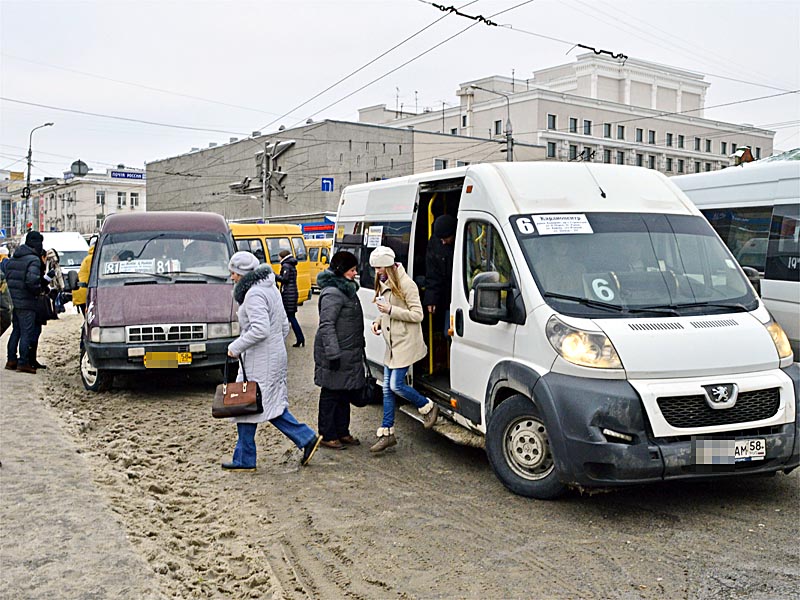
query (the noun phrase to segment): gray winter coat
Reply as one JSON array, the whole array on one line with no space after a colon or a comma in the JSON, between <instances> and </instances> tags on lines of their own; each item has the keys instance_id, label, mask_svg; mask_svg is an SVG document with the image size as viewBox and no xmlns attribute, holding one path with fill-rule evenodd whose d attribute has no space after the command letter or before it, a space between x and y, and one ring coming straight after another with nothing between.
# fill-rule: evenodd
<instances>
[{"instance_id":1,"label":"gray winter coat","mask_svg":"<svg viewBox=\"0 0 800 600\"><path fill-rule=\"evenodd\" d=\"M329 268L319 273L317 283L321 290L319 301L319 326L315 337L314 350L315 371L314 382L318 386L330 389L343 390L361 389L365 384L365 371L363 361L364 345L364 324L362 308L357 294L358 284L334 273ZM339 369L335 371L330 369L330 360L339 359Z\"/></svg>"},{"instance_id":2,"label":"gray winter coat","mask_svg":"<svg viewBox=\"0 0 800 600\"><path fill-rule=\"evenodd\" d=\"M288 406L287 366L287 355L284 341L289 331L289 325L271 267L267 264L262 266L242 277L234 288L234 297L239 302L238 317L241 333L240 337L230 344L228 349L238 356L242 356L249 381L257 381L261 390L264 410L261 414L234 418L230 421L245 423L260 423L280 416ZM240 368L237 381L243 381L243 374Z\"/></svg>"}]
</instances>

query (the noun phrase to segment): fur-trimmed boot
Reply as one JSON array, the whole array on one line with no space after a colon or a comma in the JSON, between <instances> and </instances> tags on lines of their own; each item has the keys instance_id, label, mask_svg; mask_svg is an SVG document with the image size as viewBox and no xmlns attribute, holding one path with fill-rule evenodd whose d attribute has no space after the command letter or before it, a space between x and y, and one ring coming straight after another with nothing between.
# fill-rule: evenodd
<instances>
[{"instance_id":1,"label":"fur-trimmed boot","mask_svg":"<svg viewBox=\"0 0 800 600\"><path fill-rule=\"evenodd\" d=\"M394 427L379 427L376 434L378 438L377 442L370 448L370 452L376 453L381 452L390 447L397 445L397 441L394 434Z\"/></svg>"},{"instance_id":2,"label":"fur-trimmed boot","mask_svg":"<svg viewBox=\"0 0 800 600\"><path fill-rule=\"evenodd\" d=\"M438 418L439 412L438 406L428 398L428 403L417 410L423 417L423 425L425 429L429 429L433 427Z\"/></svg>"}]
</instances>

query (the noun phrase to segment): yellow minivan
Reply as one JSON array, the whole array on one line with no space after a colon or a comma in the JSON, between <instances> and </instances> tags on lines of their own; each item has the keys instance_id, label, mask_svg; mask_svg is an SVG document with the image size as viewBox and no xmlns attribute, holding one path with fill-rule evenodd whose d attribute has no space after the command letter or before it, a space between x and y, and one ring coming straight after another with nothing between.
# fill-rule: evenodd
<instances>
[{"instance_id":1,"label":"yellow minivan","mask_svg":"<svg viewBox=\"0 0 800 600\"><path fill-rule=\"evenodd\" d=\"M312 289L316 290L318 287L316 282L318 273L328 268L331 256L332 239L312 239L306 240L311 268L311 281Z\"/></svg>"},{"instance_id":2,"label":"yellow minivan","mask_svg":"<svg viewBox=\"0 0 800 600\"><path fill-rule=\"evenodd\" d=\"M249 251L257 257L261 263L269 262L276 274L280 273L280 258L279 253L284 250L290 251L298 262L297 269L298 305L311 298L311 265L300 225L282 224L253 224L231 223L230 227L236 246L237 250Z\"/></svg>"}]
</instances>

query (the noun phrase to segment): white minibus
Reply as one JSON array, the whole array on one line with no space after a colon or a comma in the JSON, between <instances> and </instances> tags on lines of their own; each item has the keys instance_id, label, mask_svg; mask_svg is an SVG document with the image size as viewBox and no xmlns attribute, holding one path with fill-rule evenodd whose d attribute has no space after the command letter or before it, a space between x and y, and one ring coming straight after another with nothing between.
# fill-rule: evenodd
<instances>
[{"instance_id":1,"label":"white minibus","mask_svg":"<svg viewBox=\"0 0 800 600\"><path fill-rule=\"evenodd\" d=\"M654 170L606 164L525 162L473 165L346 187L340 199L334 248L356 254L366 332L377 315L369 255L376 245L389 246L421 289L425 287L425 255L434 219L443 213L458 217L448 323L439 322L441 310L421 323L430 353L410 369L410 383L436 402L445 417L433 429L463 442L484 446L494 473L509 490L528 497L554 498L568 488L604 487L648 482L789 472L800 464L798 393L800 371L783 330L774 322L737 262L696 207L665 177ZM381 379L384 340L367 332L366 354L371 370Z\"/></svg>"},{"instance_id":2,"label":"white minibus","mask_svg":"<svg viewBox=\"0 0 800 600\"><path fill-rule=\"evenodd\" d=\"M672 181L687 195L702 212L742 266L753 269L764 304L788 335L796 360L800 360L800 161L777 161L749 164L719 171L674 177Z\"/></svg>"}]
</instances>

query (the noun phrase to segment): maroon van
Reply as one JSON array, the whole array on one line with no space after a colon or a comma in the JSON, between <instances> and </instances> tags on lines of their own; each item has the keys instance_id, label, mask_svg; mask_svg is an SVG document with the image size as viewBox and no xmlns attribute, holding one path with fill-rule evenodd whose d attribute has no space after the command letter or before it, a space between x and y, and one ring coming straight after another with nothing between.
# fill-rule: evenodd
<instances>
[{"instance_id":1,"label":"maroon van","mask_svg":"<svg viewBox=\"0 0 800 600\"><path fill-rule=\"evenodd\" d=\"M228 225L221 215L201 212L150 212L110 215L105 221L94 252L88 288L80 367L82 381L87 390L104 391L110 387L115 373L152 369L201 369L225 366L228 345L239 333L227 262L235 250Z\"/></svg>"}]
</instances>

